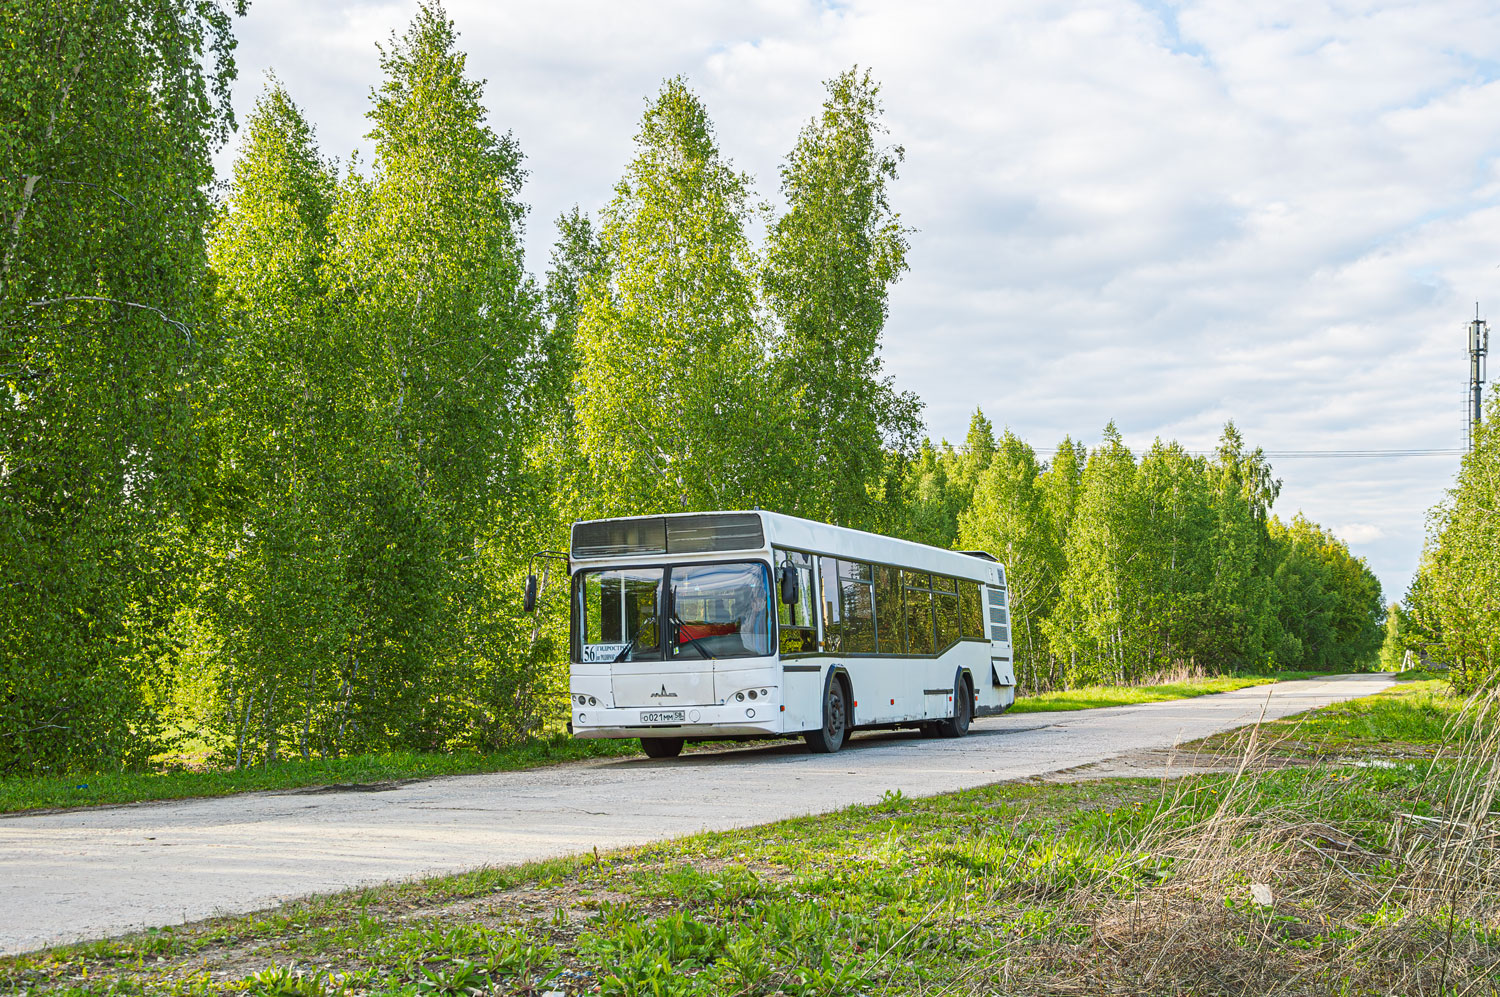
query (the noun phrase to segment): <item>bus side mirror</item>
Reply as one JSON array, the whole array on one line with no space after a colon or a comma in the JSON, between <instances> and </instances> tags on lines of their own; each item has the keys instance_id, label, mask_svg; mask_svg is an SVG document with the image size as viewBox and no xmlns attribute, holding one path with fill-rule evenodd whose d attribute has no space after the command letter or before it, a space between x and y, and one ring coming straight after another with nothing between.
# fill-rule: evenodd
<instances>
[{"instance_id":1,"label":"bus side mirror","mask_svg":"<svg viewBox=\"0 0 1500 997\"><path fill-rule=\"evenodd\" d=\"M799 577L795 566L788 562L782 565L780 569L779 586L781 602L788 605L794 605L798 602L799 590Z\"/></svg>"},{"instance_id":2,"label":"bus side mirror","mask_svg":"<svg viewBox=\"0 0 1500 997\"><path fill-rule=\"evenodd\" d=\"M523 611L528 614L534 612L537 598L537 578L533 573L527 576L524 587L523 604Z\"/></svg>"}]
</instances>

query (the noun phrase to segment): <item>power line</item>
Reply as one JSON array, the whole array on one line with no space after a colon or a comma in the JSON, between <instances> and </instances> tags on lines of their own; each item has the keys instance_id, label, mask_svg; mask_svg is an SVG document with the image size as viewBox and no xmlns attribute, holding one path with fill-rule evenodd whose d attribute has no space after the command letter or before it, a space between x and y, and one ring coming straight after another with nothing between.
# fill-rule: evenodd
<instances>
[{"instance_id":1,"label":"power line","mask_svg":"<svg viewBox=\"0 0 1500 997\"><path fill-rule=\"evenodd\" d=\"M1468 451L1461 448L1420 448L1414 449L1358 450L1262 450L1260 455L1267 459L1400 459L1424 457L1460 457ZM1179 448L1179 452L1187 456L1198 457L1212 457L1218 454L1218 449L1206 450ZM1137 456L1149 453L1151 447L1131 448ZM953 451L961 453L969 450L966 445L949 445ZM1032 449L1040 456L1049 450L1032 445Z\"/></svg>"},{"instance_id":2,"label":"power line","mask_svg":"<svg viewBox=\"0 0 1500 997\"><path fill-rule=\"evenodd\" d=\"M1435 449L1384 450L1345 450L1263 451L1264 457L1279 459L1320 458L1386 459L1397 459L1411 457L1449 457L1460 456L1466 452L1462 449ZM1188 451L1196 456L1213 456L1217 451Z\"/></svg>"}]
</instances>

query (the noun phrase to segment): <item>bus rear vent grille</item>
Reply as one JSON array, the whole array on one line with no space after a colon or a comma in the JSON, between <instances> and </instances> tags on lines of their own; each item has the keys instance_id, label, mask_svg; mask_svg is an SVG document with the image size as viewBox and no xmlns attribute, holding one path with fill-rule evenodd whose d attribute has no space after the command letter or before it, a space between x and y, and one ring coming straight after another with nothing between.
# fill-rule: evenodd
<instances>
[{"instance_id":1,"label":"bus rear vent grille","mask_svg":"<svg viewBox=\"0 0 1500 997\"><path fill-rule=\"evenodd\" d=\"M613 556L707 553L761 548L765 543L759 516L752 514L724 514L606 521L574 524L572 538L572 554L576 559Z\"/></svg>"}]
</instances>

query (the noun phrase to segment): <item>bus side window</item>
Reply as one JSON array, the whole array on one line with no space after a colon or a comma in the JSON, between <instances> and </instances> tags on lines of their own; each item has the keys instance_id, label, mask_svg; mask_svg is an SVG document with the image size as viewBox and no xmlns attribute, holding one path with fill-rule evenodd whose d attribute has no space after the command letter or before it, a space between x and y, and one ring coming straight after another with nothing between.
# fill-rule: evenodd
<instances>
[{"instance_id":1,"label":"bus side window","mask_svg":"<svg viewBox=\"0 0 1500 997\"><path fill-rule=\"evenodd\" d=\"M815 609L818 599L812 557L804 553L774 549L774 561L778 578L783 566L790 563L798 573L798 596L796 602L791 605L781 602L778 589L777 601L781 654L788 655L816 653L818 649Z\"/></svg>"},{"instance_id":2,"label":"bus side window","mask_svg":"<svg viewBox=\"0 0 1500 997\"><path fill-rule=\"evenodd\" d=\"M963 637L969 639L986 639L984 620L984 610L979 583L962 579L958 581Z\"/></svg>"},{"instance_id":3,"label":"bus side window","mask_svg":"<svg viewBox=\"0 0 1500 997\"><path fill-rule=\"evenodd\" d=\"M928 573L901 569L905 602L905 633L907 653L913 655L926 655L936 653L931 577Z\"/></svg>"},{"instance_id":4,"label":"bus side window","mask_svg":"<svg viewBox=\"0 0 1500 997\"><path fill-rule=\"evenodd\" d=\"M838 564L839 599L843 618L844 652L849 653L876 653L876 631L875 606L871 566L865 563L840 560Z\"/></svg>"},{"instance_id":5,"label":"bus side window","mask_svg":"<svg viewBox=\"0 0 1500 997\"><path fill-rule=\"evenodd\" d=\"M823 614L824 646L828 654L839 654L845 651L843 618L840 603L840 591L837 572L837 559L823 556L818 558L820 582L821 610Z\"/></svg>"},{"instance_id":6,"label":"bus side window","mask_svg":"<svg viewBox=\"0 0 1500 997\"><path fill-rule=\"evenodd\" d=\"M900 655L904 653L903 630L903 603L899 572L897 568L881 565L875 567L875 614L877 627L878 653L885 655Z\"/></svg>"},{"instance_id":7,"label":"bus side window","mask_svg":"<svg viewBox=\"0 0 1500 997\"><path fill-rule=\"evenodd\" d=\"M933 602L936 626L936 649L939 654L958 641L961 637L959 602L954 579L944 576L933 576Z\"/></svg>"}]
</instances>

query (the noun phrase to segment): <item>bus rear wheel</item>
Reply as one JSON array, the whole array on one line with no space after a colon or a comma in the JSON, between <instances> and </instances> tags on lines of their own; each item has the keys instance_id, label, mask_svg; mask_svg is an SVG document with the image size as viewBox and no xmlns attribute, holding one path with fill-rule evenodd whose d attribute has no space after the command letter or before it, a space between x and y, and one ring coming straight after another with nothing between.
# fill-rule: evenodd
<instances>
[{"instance_id":1,"label":"bus rear wheel","mask_svg":"<svg viewBox=\"0 0 1500 997\"><path fill-rule=\"evenodd\" d=\"M684 745L684 738L667 738L641 737L641 745L646 755L651 758L671 758L680 755Z\"/></svg>"},{"instance_id":2,"label":"bus rear wheel","mask_svg":"<svg viewBox=\"0 0 1500 997\"><path fill-rule=\"evenodd\" d=\"M957 738L965 736L969 729L973 711L973 696L967 677L961 676L956 680L954 692L954 716L939 722L936 726L939 735L946 738Z\"/></svg>"},{"instance_id":3,"label":"bus rear wheel","mask_svg":"<svg viewBox=\"0 0 1500 997\"><path fill-rule=\"evenodd\" d=\"M804 738L812 753L833 753L839 751L848 735L848 704L847 690L842 679L835 678L829 683L823 706L823 726L818 730L805 733Z\"/></svg>"}]
</instances>

